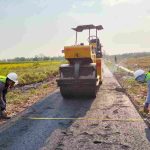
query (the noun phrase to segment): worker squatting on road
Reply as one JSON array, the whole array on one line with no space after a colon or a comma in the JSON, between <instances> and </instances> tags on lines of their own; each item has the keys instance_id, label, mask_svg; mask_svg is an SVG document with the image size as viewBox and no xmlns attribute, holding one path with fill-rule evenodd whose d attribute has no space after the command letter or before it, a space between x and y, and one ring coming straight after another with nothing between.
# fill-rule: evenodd
<instances>
[{"instance_id":1,"label":"worker squatting on road","mask_svg":"<svg viewBox=\"0 0 150 150\"><path fill-rule=\"evenodd\" d=\"M146 73L144 73L144 71L140 69L136 71L135 71L134 75L136 80L139 82L143 82L141 83L147 82L147 95L144 105L144 111L145 113L149 113L150 98L150 71Z\"/></svg>"},{"instance_id":2,"label":"worker squatting on road","mask_svg":"<svg viewBox=\"0 0 150 150\"><path fill-rule=\"evenodd\" d=\"M6 109L6 96L8 89L13 87L14 85L18 84L18 77L16 73L10 73L6 76L0 76L0 118L7 119L11 118L7 116Z\"/></svg>"}]
</instances>

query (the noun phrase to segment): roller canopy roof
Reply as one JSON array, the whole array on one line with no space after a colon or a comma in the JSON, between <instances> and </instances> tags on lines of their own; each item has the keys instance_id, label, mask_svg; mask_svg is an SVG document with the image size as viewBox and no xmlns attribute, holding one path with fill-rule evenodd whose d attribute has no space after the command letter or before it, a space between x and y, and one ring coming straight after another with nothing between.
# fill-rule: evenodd
<instances>
[{"instance_id":1,"label":"roller canopy roof","mask_svg":"<svg viewBox=\"0 0 150 150\"><path fill-rule=\"evenodd\" d=\"M74 30L78 32L82 32L83 30L92 29L102 30L103 28L103 26L101 25L95 26L92 24L88 25L82 25L75 27L77 28L71 28Z\"/></svg>"}]
</instances>

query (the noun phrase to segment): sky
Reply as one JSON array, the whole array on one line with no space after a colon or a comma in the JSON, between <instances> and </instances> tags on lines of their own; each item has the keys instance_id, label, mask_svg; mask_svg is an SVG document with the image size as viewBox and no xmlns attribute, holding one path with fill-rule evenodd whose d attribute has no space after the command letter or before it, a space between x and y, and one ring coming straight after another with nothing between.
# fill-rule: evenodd
<instances>
[{"instance_id":1,"label":"sky","mask_svg":"<svg viewBox=\"0 0 150 150\"><path fill-rule=\"evenodd\" d=\"M108 54L117 54L139 52L150 52L150 0L0 0L0 59L12 58L17 57L33 57L36 55L44 54L46 56L60 56L64 46L71 45L75 44L75 32L71 28L79 25L88 24L101 25L105 28L98 33L100 39L103 46L103 50ZM79 43L82 42L87 43L88 31L83 31L85 32L79 34ZM94 32L91 33L94 35Z\"/></svg>"}]
</instances>

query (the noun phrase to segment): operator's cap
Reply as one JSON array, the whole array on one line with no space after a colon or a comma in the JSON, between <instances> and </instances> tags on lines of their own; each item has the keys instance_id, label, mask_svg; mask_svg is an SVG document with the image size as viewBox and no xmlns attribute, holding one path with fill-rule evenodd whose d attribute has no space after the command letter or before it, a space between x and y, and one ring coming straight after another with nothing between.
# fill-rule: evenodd
<instances>
[{"instance_id":1,"label":"operator's cap","mask_svg":"<svg viewBox=\"0 0 150 150\"><path fill-rule=\"evenodd\" d=\"M134 74L135 79L144 74L146 72L144 70L140 69L139 69L135 71Z\"/></svg>"}]
</instances>

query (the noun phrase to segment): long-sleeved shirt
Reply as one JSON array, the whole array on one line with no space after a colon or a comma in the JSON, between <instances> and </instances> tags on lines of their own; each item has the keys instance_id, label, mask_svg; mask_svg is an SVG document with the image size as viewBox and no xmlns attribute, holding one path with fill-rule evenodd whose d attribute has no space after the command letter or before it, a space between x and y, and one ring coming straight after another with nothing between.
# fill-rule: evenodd
<instances>
[{"instance_id":1,"label":"long-sleeved shirt","mask_svg":"<svg viewBox=\"0 0 150 150\"><path fill-rule=\"evenodd\" d=\"M5 87L5 83L1 82L0 83L0 110L2 111L6 109L6 100L7 88Z\"/></svg>"},{"instance_id":2,"label":"long-sleeved shirt","mask_svg":"<svg viewBox=\"0 0 150 150\"><path fill-rule=\"evenodd\" d=\"M145 103L149 103L150 105L150 80L148 80L147 83L147 95Z\"/></svg>"}]
</instances>

